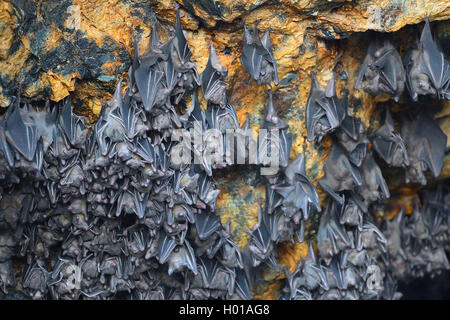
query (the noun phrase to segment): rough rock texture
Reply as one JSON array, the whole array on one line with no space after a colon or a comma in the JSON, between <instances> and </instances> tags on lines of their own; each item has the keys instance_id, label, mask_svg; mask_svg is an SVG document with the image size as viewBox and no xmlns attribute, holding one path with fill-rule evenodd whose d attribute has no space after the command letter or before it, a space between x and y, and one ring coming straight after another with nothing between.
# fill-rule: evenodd
<instances>
[{"instance_id":1,"label":"rough rock texture","mask_svg":"<svg viewBox=\"0 0 450 320\"><path fill-rule=\"evenodd\" d=\"M258 86L244 70L239 59L242 47L244 25L251 26L260 19L258 30L271 29L271 40L277 62L280 82L274 89L274 103L295 136L291 154L292 159L304 151L307 161L307 173L315 183L323 174L322 168L332 142L327 138L317 146L307 141L304 114L310 86L309 72L315 71L320 85L324 87L335 71L338 75L337 86L339 97L344 88L348 89L351 112L362 119L366 128L370 132L378 127L380 103L390 103L392 111L404 109L410 103L405 94L398 104L394 105L387 96L374 98L364 91L355 91L353 87L368 46L371 35L375 32L391 32L394 42L401 54L412 44L422 27L417 25L429 16L434 31L448 53L449 49L450 25L450 2L439 0L338 0L334 1L272 0L186 0L182 1L142 0L56 0L36 1L18 0L12 1L0 0L0 106L7 107L17 93L39 102L48 99L58 101L71 94L78 113L90 116L91 121L95 121L102 103L109 100L119 77L125 77L132 60L134 39L138 39L142 54L146 50L151 27L159 17L163 41L171 35L175 21L175 8L180 4L183 14L182 22L198 71L202 72L208 60L208 42L212 40L222 64L228 68L229 96L236 108L241 125L248 117L252 129L258 130L267 99L263 86ZM242 171L219 172L216 177L222 192L217 204L223 222L231 219L231 227L238 244L243 247L247 240L246 230L256 223L257 200L264 197L264 187L256 171L245 167ZM404 185L404 176L394 172L386 177L392 191L386 214L393 217L401 204L406 206L406 213L411 213L410 201L420 188L415 185ZM256 287L257 298L276 298L281 284L277 281L285 276L266 269ZM307 246L303 244L283 244L279 249L279 262L293 269L297 260L307 254ZM443 131L450 136L450 101L433 105L423 104L424 108L435 107L441 110L435 115ZM450 177L450 142L449 138L444 167L440 177ZM316 223L312 217L307 238L314 237ZM321 199L325 199L325 194L318 188ZM189 101L182 101L183 108Z\"/></svg>"}]
</instances>

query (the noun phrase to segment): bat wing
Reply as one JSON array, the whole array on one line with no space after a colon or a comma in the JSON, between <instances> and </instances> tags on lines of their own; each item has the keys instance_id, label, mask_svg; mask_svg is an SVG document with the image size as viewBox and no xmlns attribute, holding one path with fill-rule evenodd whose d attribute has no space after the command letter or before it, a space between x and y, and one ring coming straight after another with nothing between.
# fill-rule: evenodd
<instances>
[{"instance_id":1,"label":"bat wing","mask_svg":"<svg viewBox=\"0 0 450 320\"><path fill-rule=\"evenodd\" d=\"M250 283L246 274L245 270L236 268L236 280L235 278L236 283L235 290L236 288L237 293L242 299L247 300L251 300L252 298L250 287Z\"/></svg>"},{"instance_id":2,"label":"bat wing","mask_svg":"<svg viewBox=\"0 0 450 320\"><path fill-rule=\"evenodd\" d=\"M164 74L164 73L154 69L150 69L143 63L135 72L136 83L144 105L145 109L149 111L153 108L155 101L158 86Z\"/></svg>"},{"instance_id":3,"label":"bat wing","mask_svg":"<svg viewBox=\"0 0 450 320\"><path fill-rule=\"evenodd\" d=\"M12 146L29 161L32 161L35 155L36 151L38 138L37 135L37 129L35 125L30 123L25 124L21 116L19 107L17 105L13 107L13 111L9 114L5 124L6 129L5 131L5 135L10 145Z\"/></svg>"},{"instance_id":4,"label":"bat wing","mask_svg":"<svg viewBox=\"0 0 450 320\"><path fill-rule=\"evenodd\" d=\"M450 80L450 67L448 63L445 58L444 54L440 51L437 44L433 38L431 31L430 26L428 19L427 18L421 37L420 41L423 52L423 55L419 66L420 70L428 76L436 90L440 91L447 85Z\"/></svg>"},{"instance_id":5,"label":"bat wing","mask_svg":"<svg viewBox=\"0 0 450 320\"><path fill-rule=\"evenodd\" d=\"M195 253L188 241L185 241L185 246L187 250L187 254L186 259L187 263L187 267L196 275L198 274L198 270L195 255Z\"/></svg>"},{"instance_id":6,"label":"bat wing","mask_svg":"<svg viewBox=\"0 0 450 320\"><path fill-rule=\"evenodd\" d=\"M195 223L198 235L201 240L205 240L209 238L211 235L220 230L222 226L220 220L220 218L216 215L217 214L204 212L205 213L197 214L196 216Z\"/></svg>"},{"instance_id":7,"label":"bat wing","mask_svg":"<svg viewBox=\"0 0 450 320\"><path fill-rule=\"evenodd\" d=\"M174 239L173 238L168 236L165 232L161 230L158 242L158 252L159 260L160 264L164 264L168 259L170 255L175 248L176 247L176 243Z\"/></svg>"},{"instance_id":8,"label":"bat wing","mask_svg":"<svg viewBox=\"0 0 450 320\"><path fill-rule=\"evenodd\" d=\"M153 146L152 146L147 138L136 138L134 142L138 154L145 162L149 163L153 163L155 159L155 151Z\"/></svg>"}]
</instances>

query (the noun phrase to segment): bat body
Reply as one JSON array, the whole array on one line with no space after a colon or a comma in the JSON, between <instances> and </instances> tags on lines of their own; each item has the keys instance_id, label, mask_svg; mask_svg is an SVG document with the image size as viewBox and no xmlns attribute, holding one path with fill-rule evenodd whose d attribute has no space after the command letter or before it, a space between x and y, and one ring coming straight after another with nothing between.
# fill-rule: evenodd
<instances>
[{"instance_id":1,"label":"bat body","mask_svg":"<svg viewBox=\"0 0 450 320\"><path fill-rule=\"evenodd\" d=\"M254 26L253 30L250 30L244 25L244 41L241 58L240 58L241 62L245 69L258 84L269 84L273 81L275 85L278 85L278 79L277 64L273 56L270 39L269 30L264 34L262 38L259 38L259 34L256 23Z\"/></svg>"},{"instance_id":2,"label":"bat body","mask_svg":"<svg viewBox=\"0 0 450 320\"><path fill-rule=\"evenodd\" d=\"M370 43L367 54L362 66L357 80L355 84L355 89L363 89L372 95L375 96L381 93L386 93L393 97L395 101L398 101L400 96L403 92L405 87L405 72L401 58L397 51L389 40L384 40L376 39Z\"/></svg>"},{"instance_id":3,"label":"bat body","mask_svg":"<svg viewBox=\"0 0 450 320\"><path fill-rule=\"evenodd\" d=\"M336 192L351 190L355 187L363 185L363 181L359 170L350 161L341 147L336 144L333 144L331 152L324 166L325 176L319 180L319 185L334 199L342 205L344 204L344 198Z\"/></svg>"},{"instance_id":4,"label":"bat body","mask_svg":"<svg viewBox=\"0 0 450 320\"><path fill-rule=\"evenodd\" d=\"M386 116L384 124L376 131L372 140L374 148L377 153L389 166L400 167L404 167L409 165L409 160L405 144L402 138L395 128L389 109L386 109Z\"/></svg>"},{"instance_id":5,"label":"bat body","mask_svg":"<svg viewBox=\"0 0 450 320\"><path fill-rule=\"evenodd\" d=\"M417 101L419 95L431 95L440 99L450 99L450 66L438 44L433 38L430 25L427 18L418 44L405 55L404 60L405 68L407 72L407 86L413 100Z\"/></svg>"},{"instance_id":6,"label":"bat body","mask_svg":"<svg viewBox=\"0 0 450 320\"><path fill-rule=\"evenodd\" d=\"M227 101L226 92L226 87L227 83L225 81L227 74L227 69L222 66L219 61L215 50L211 40L210 45L210 52L208 61L207 65L205 69L201 75L201 80L203 95L206 100L214 104L224 107Z\"/></svg>"},{"instance_id":7,"label":"bat body","mask_svg":"<svg viewBox=\"0 0 450 320\"><path fill-rule=\"evenodd\" d=\"M423 112L412 118L408 117L403 117L401 134L405 142L410 164L406 169L406 182L414 182L426 185L426 179L424 173L429 169L434 177L438 177L442 169L445 150L447 142L447 137L442 131L432 116L425 112Z\"/></svg>"},{"instance_id":8,"label":"bat body","mask_svg":"<svg viewBox=\"0 0 450 320\"><path fill-rule=\"evenodd\" d=\"M335 81L335 76L328 83L325 92L321 90L317 81L314 73L311 73L311 86L306 107L306 119L307 137L308 141L312 141L316 140L321 141L323 136L339 127L347 114L347 109L346 96L341 100L339 100L336 94Z\"/></svg>"}]
</instances>

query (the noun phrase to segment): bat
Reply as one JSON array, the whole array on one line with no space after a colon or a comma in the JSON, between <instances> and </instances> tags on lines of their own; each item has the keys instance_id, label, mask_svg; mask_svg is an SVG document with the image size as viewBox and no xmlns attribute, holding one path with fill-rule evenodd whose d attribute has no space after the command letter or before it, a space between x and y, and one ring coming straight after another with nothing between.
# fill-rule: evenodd
<instances>
[{"instance_id":1,"label":"bat","mask_svg":"<svg viewBox=\"0 0 450 320\"><path fill-rule=\"evenodd\" d=\"M426 21L418 44L405 55L403 61L407 74L407 87L413 100L417 101L419 95L431 95L441 99L450 99L450 67L437 41L433 39L428 18Z\"/></svg>"},{"instance_id":2,"label":"bat","mask_svg":"<svg viewBox=\"0 0 450 320\"><path fill-rule=\"evenodd\" d=\"M382 199L388 199L390 195L389 189L386 182L383 177L381 170L377 164L371 152L367 156L362 165L360 169L363 182L362 185L357 187L357 191L363 198L367 204L369 204L375 201Z\"/></svg>"},{"instance_id":3,"label":"bat","mask_svg":"<svg viewBox=\"0 0 450 320\"><path fill-rule=\"evenodd\" d=\"M274 153L280 155L278 160L281 167L285 167L288 165L290 152L293 137L291 133L287 133L288 126L283 120L279 118L276 110L273 103L272 93L269 91L267 91L269 97L268 99L268 103L263 123L261 127L262 129L266 129L268 131L265 137L267 143L259 144L258 146L263 148L258 151L258 155L266 155ZM277 136L272 133L277 130L278 136ZM276 150L271 150L271 146L275 146Z\"/></svg>"},{"instance_id":4,"label":"bat","mask_svg":"<svg viewBox=\"0 0 450 320\"><path fill-rule=\"evenodd\" d=\"M398 102L400 95L404 92L406 77L402 61L398 52L392 44L390 40L386 39L376 39L370 43L367 54L364 60L357 80L354 88L358 90L362 88L373 96L375 96L381 93L386 93L393 97L396 102Z\"/></svg>"},{"instance_id":5,"label":"bat","mask_svg":"<svg viewBox=\"0 0 450 320\"><path fill-rule=\"evenodd\" d=\"M179 272L183 271L186 267L190 270L196 275L198 274L198 269L194 252L188 241L184 241L184 246L179 246L174 249L170 255L168 259L168 275L170 276L175 272Z\"/></svg>"},{"instance_id":6,"label":"bat","mask_svg":"<svg viewBox=\"0 0 450 320\"><path fill-rule=\"evenodd\" d=\"M341 212L344 207L332 199L329 199L327 205L326 211L322 214L317 235L317 245L320 255L329 266L332 257L337 255L341 250L352 247L352 242L344 228L340 223L337 216L341 216Z\"/></svg>"},{"instance_id":7,"label":"bat","mask_svg":"<svg viewBox=\"0 0 450 320\"><path fill-rule=\"evenodd\" d=\"M160 83L164 75L164 73L153 68L149 68L146 64L141 64L135 72L136 83L146 111L150 112L155 104L155 100L157 100L157 94Z\"/></svg>"},{"instance_id":8,"label":"bat","mask_svg":"<svg viewBox=\"0 0 450 320\"><path fill-rule=\"evenodd\" d=\"M320 186L336 201L342 206L344 203L344 198L337 193L338 192L346 190L352 190L354 187L363 185L363 180L359 171L349 160L341 147L337 144L333 144L331 152L326 161L324 166L325 176L318 181Z\"/></svg>"},{"instance_id":9,"label":"bat","mask_svg":"<svg viewBox=\"0 0 450 320\"><path fill-rule=\"evenodd\" d=\"M401 134L405 142L410 164L406 169L406 183L415 182L426 186L426 179L424 173L429 169L435 178L439 176L443 166L444 157L447 141L447 137L436 122L434 118L425 111L413 117L404 116L401 123Z\"/></svg>"},{"instance_id":10,"label":"bat","mask_svg":"<svg viewBox=\"0 0 450 320\"><path fill-rule=\"evenodd\" d=\"M386 108L386 115L384 124L374 133L374 137L372 138L373 146L378 155L390 166L397 167L404 167L409 166L409 160L405 144L402 138L395 128L390 112L388 108Z\"/></svg>"},{"instance_id":11,"label":"bat","mask_svg":"<svg viewBox=\"0 0 450 320\"><path fill-rule=\"evenodd\" d=\"M336 130L336 140L345 151L347 151L347 155L351 163L358 167L360 167L362 163L366 156L369 141L367 138L365 129L360 119L347 114L338 130Z\"/></svg>"},{"instance_id":12,"label":"bat","mask_svg":"<svg viewBox=\"0 0 450 320\"><path fill-rule=\"evenodd\" d=\"M258 222L254 226L251 231L247 231L250 237L248 248L251 253L253 262L253 266L259 265L262 261L266 260L273 251L272 232L269 219L268 214L264 214L260 204L258 204Z\"/></svg>"},{"instance_id":13,"label":"bat","mask_svg":"<svg viewBox=\"0 0 450 320\"><path fill-rule=\"evenodd\" d=\"M313 206L319 213L321 210L320 203L316 189L312 183L306 175L304 154L299 154L296 159L291 162L286 168L284 172L286 182L282 184L277 184L272 186L272 189L277 191L283 198L283 202L284 210L291 213L289 216L298 210L302 210L304 219L308 219ZM290 211L294 209L294 212Z\"/></svg>"},{"instance_id":14,"label":"bat","mask_svg":"<svg viewBox=\"0 0 450 320\"><path fill-rule=\"evenodd\" d=\"M61 111L59 119L59 124L63 130L69 142L73 146L79 146L84 143L87 133L85 126L81 118L73 113L72 110L71 98L69 96L66 100ZM119 85L121 82L119 80Z\"/></svg>"},{"instance_id":15,"label":"bat","mask_svg":"<svg viewBox=\"0 0 450 320\"><path fill-rule=\"evenodd\" d=\"M328 83L325 91L321 91L314 72L310 74L311 80L311 86L306 107L306 117L307 139L311 142L317 139L320 142L325 134L333 131L340 126L347 113L346 97L344 97L341 101L336 97L335 76L333 73L333 78Z\"/></svg>"},{"instance_id":16,"label":"bat","mask_svg":"<svg viewBox=\"0 0 450 320\"><path fill-rule=\"evenodd\" d=\"M212 43L210 40L210 52L208 62L206 67L201 75L201 82L203 95L205 99L211 103L219 106L224 107L227 101L226 92L226 88L227 84L225 81L228 72L226 68L223 67L218 59L216 52Z\"/></svg>"},{"instance_id":17,"label":"bat","mask_svg":"<svg viewBox=\"0 0 450 320\"><path fill-rule=\"evenodd\" d=\"M244 38L242 54L240 58L241 62L245 69L258 84L258 85L265 84L269 84L273 81L275 85L278 85L278 78L277 65L272 52L269 31L268 29L261 39L259 37L259 33L257 27L258 22L256 22L252 31L245 26L244 27Z\"/></svg>"},{"instance_id":18,"label":"bat","mask_svg":"<svg viewBox=\"0 0 450 320\"><path fill-rule=\"evenodd\" d=\"M12 111L6 114L5 119L5 136L10 146L11 146L23 156L27 160L31 162L34 158L36 153L37 145L38 141L37 130L36 126L32 123L25 123L22 118L19 105L20 103L17 99L17 101L12 107Z\"/></svg>"}]
</instances>

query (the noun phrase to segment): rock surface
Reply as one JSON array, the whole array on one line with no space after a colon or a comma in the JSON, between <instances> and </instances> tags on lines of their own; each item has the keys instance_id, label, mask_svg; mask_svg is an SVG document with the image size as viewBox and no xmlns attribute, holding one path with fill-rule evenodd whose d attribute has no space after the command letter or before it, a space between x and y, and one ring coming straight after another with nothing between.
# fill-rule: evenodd
<instances>
[{"instance_id":1,"label":"rock surface","mask_svg":"<svg viewBox=\"0 0 450 320\"><path fill-rule=\"evenodd\" d=\"M175 8L180 5L184 16L181 21L198 70L202 72L207 63L209 50L208 43L212 40L222 64L228 68L229 95L231 101L236 107L241 125L248 117L252 129L258 130L267 100L263 86L258 86L244 70L239 59L243 42L243 26L251 26L259 20L258 28L261 32L271 28L271 40L278 66L280 84L274 88L274 102L281 116L289 125L294 137L291 158L304 151L307 161L306 172L315 183L323 174L322 168L332 142L328 138L316 145L307 141L304 114L310 86L309 73L315 70L320 85L325 86L334 71L337 75L337 88L339 97L344 88L348 90L351 112L362 119L369 132L378 128L379 104L389 103L392 110L402 110L411 103L405 93L398 104L389 101L389 97L372 97L362 90L356 91L353 87L373 32L391 32L395 44L401 55L409 48L423 27L419 24L428 16L444 50L449 53L450 22L450 2L439 0L358 0L314 1L292 0L223 0L177 1L147 0L127 1L84 0L12 1L0 0L0 107L8 107L13 96L20 94L38 102L48 99L58 101L71 94L78 113L90 116L91 121L95 121L102 103L109 100L119 78L125 77L133 57L134 38L138 40L142 54L146 49L151 28L158 19L163 41L171 35L175 21ZM220 172L215 177L222 191L217 206L223 222L231 220L231 227L238 244L244 246L247 240L246 229L250 229L257 220L257 200L264 197L264 188L256 172L249 169L237 172ZM386 178L393 192L386 213L391 216L395 215L400 205L409 203L420 187L403 184L404 176L394 173ZM276 298L280 287L277 281L284 276L267 270L256 289L258 298ZM306 256L308 248L302 244L283 244L279 249L279 262L292 269L300 257ZM443 131L450 136L450 101L435 106L441 110L435 115ZM445 162L441 177L450 177L450 138L448 141ZM313 237L315 223L311 222L309 237ZM318 188L321 199L326 195ZM182 107L188 105L188 101L182 101Z\"/></svg>"}]
</instances>

